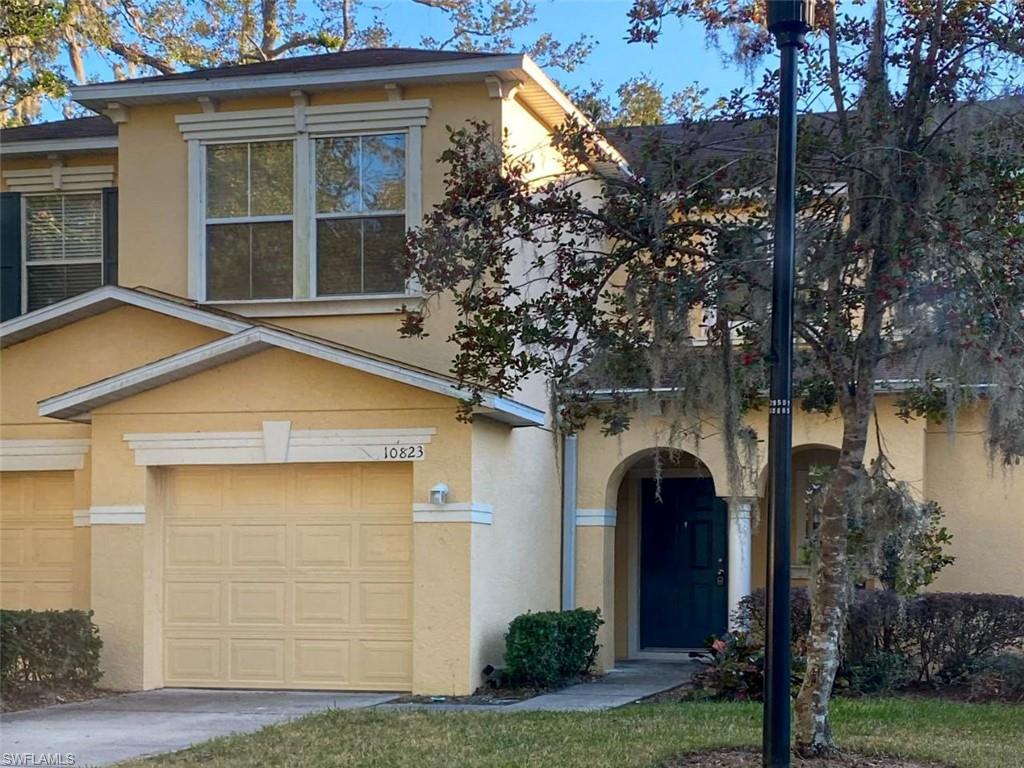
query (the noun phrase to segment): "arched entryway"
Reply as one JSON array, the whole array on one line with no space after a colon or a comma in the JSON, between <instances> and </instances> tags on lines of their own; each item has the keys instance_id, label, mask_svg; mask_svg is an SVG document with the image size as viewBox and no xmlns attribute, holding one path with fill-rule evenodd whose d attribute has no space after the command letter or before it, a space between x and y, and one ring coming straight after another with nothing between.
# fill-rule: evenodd
<instances>
[{"instance_id":1,"label":"arched entryway","mask_svg":"<svg viewBox=\"0 0 1024 768\"><path fill-rule=\"evenodd\" d=\"M702 647L706 636L723 632L727 628L729 603L729 514L726 500L720 496L715 477L701 460L688 452L650 449L630 457L622 468L616 495L617 520L614 547L615 577L615 650L617 658L634 658L654 654L677 653Z\"/></svg>"}]
</instances>

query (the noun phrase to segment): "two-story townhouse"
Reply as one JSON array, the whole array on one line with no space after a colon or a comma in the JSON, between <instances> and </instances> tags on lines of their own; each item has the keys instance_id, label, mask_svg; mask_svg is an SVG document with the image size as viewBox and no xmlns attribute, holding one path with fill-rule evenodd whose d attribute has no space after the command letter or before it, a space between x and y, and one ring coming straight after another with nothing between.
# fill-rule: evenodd
<instances>
[{"instance_id":1,"label":"two-story townhouse","mask_svg":"<svg viewBox=\"0 0 1024 768\"><path fill-rule=\"evenodd\" d=\"M427 340L403 340L398 332L403 310L424 300L394 267L406 230L441 199L447 127L486 121L515 153L531 153L541 174L555 162L550 130L578 111L528 57L393 49L330 54L75 88L74 99L104 116L0 131L2 299L0 407L0 598L4 607L90 607L103 636L106 685L133 689L172 686L369 689L458 694L475 689L485 664L500 664L504 626L519 612L577 605L603 609L601 666L648 653L679 653L725 627L728 609L759 583L766 547L757 512L764 487L728 488L723 447L712 434L662 472L665 503L652 494L653 456L668 425L657 404L639 411L630 432L612 440L589 428L564 448L551 430L545 382L537 381L511 398L488 394L471 424L456 418L460 387L449 377L451 306L429 306ZM904 424L887 404L878 410L899 475L946 508L958 563L940 578L939 588L1023 593L1021 478L986 467L980 412L962 416L954 443L942 425ZM798 413L794 429L798 492L811 466L832 461L841 432L835 419ZM794 549L801 547L806 515L797 492ZM750 422L764 435L767 415L753 414Z\"/></svg>"}]
</instances>

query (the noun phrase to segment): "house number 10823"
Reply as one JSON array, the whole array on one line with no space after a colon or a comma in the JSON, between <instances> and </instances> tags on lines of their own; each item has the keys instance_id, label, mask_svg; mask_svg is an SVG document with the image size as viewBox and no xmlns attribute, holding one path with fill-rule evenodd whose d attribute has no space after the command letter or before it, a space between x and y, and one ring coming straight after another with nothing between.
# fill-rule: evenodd
<instances>
[{"instance_id":1,"label":"house number 10823","mask_svg":"<svg viewBox=\"0 0 1024 768\"><path fill-rule=\"evenodd\" d=\"M385 460L409 460L422 459L425 454L423 445L416 445L412 446L384 446L384 456Z\"/></svg>"}]
</instances>

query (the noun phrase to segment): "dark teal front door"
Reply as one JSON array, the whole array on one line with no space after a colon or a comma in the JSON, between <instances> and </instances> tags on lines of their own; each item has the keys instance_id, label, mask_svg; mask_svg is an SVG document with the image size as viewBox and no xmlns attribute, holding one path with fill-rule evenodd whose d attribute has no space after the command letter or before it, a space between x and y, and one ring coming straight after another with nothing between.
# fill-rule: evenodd
<instances>
[{"instance_id":1,"label":"dark teal front door","mask_svg":"<svg viewBox=\"0 0 1024 768\"><path fill-rule=\"evenodd\" d=\"M642 479L640 549L640 646L647 650L703 647L708 635L725 633L727 626L727 508L724 500L715 497L713 481L705 478L663 478L661 482L661 499L657 499L655 479Z\"/></svg>"}]
</instances>

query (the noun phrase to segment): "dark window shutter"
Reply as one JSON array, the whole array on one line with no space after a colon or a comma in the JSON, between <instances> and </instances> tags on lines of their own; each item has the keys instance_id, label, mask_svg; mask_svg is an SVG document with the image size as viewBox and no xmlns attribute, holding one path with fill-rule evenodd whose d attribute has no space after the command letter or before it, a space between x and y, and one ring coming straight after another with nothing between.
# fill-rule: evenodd
<instances>
[{"instance_id":1,"label":"dark window shutter","mask_svg":"<svg viewBox=\"0 0 1024 768\"><path fill-rule=\"evenodd\" d=\"M108 285L118 285L118 190L115 186L102 189L103 225L103 284Z\"/></svg>"},{"instance_id":2,"label":"dark window shutter","mask_svg":"<svg viewBox=\"0 0 1024 768\"><path fill-rule=\"evenodd\" d=\"M21 194L16 192L0 192L0 321L5 321L21 314L22 245L21 226Z\"/></svg>"}]
</instances>

